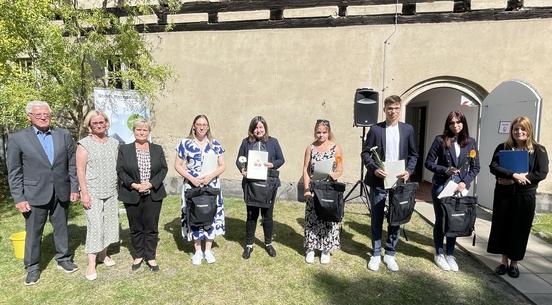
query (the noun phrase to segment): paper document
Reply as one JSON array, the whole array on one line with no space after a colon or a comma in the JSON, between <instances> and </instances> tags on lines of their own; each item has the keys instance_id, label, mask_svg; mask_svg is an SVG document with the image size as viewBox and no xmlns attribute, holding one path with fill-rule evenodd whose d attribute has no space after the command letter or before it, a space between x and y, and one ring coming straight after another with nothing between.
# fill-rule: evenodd
<instances>
[{"instance_id":1,"label":"paper document","mask_svg":"<svg viewBox=\"0 0 552 305\"><path fill-rule=\"evenodd\" d=\"M268 152L264 151L249 150L248 154L247 163L247 178L250 179L267 180L267 175L268 169L266 165L264 164L268 162Z\"/></svg>"},{"instance_id":2,"label":"paper document","mask_svg":"<svg viewBox=\"0 0 552 305\"><path fill-rule=\"evenodd\" d=\"M458 186L458 184L452 180L449 180L449 181L445 186L441 192L437 197L439 199L446 197L449 197L454 195ZM461 193L462 196L466 196L468 194L468 190L466 187Z\"/></svg>"},{"instance_id":3,"label":"paper document","mask_svg":"<svg viewBox=\"0 0 552 305\"><path fill-rule=\"evenodd\" d=\"M397 176L405 171L405 161L403 160L400 160L396 161L384 161L384 169L387 174L386 178L384 180L384 188L387 189L391 189L398 179Z\"/></svg>"},{"instance_id":4,"label":"paper document","mask_svg":"<svg viewBox=\"0 0 552 305\"><path fill-rule=\"evenodd\" d=\"M329 174L333 171L333 166L335 161L334 157L330 159L326 159L314 162L313 169L311 180L324 180L328 178Z\"/></svg>"},{"instance_id":5,"label":"paper document","mask_svg":"<svg viewBox=\"0 0 552 305\"><path fill-rule=\"evenodd\" d=\"M201 176L204 176L212 173L217 169L218 165L218 160L217 155L212 151L207 152L209 153L204 153L202 156L201 172Z\"/></svg>"}]
</instances>

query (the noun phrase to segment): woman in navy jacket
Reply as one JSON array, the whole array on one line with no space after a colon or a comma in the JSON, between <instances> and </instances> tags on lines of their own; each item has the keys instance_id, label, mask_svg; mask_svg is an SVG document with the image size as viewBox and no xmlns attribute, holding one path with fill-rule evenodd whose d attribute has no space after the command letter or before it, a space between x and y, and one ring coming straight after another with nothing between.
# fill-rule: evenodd
<instances>
[{"instance_id":1,"label":"woman in navy jacket","mask_svg":"<svg viewBox=\"0 0 552 305\"><path fill-rule=\"evenodd\" d=\"M258 150L268 152L268 162L265 164L269 170L276 170L282 166L285 162L283 154L277 139L269 136L266 120L261 116L256 116L251 121L248 130L248 137L242 141L236 161L236 165L243 176L242 185L245 196L246 191L245 187L247 181L245 164L239 160L242 157L248 157L248 150ZM272 244L273 218L273 208L276 195L276 190L274 190L269 207L258 207L249 205L246 201L247 214L246 227L246 245L242 257L245 259L249 259L253 250L253 245L257 220L260 212L262 216L262 222L264 233L265 250L272 257L276 257L276 252ZM277 179L277 188L281 182Z\"/></svg>"},{"instance_id":2,"label":"woman in navy jacket","mask_svg":"<svg viewBox=\"0 0 552 305\"><path fill-rule=\"evenodd\" d=\"M436 251L435 262L442 270L449 271L458 271L458 266L453 255L456 239L455 237L446 237L446 249L444 249L443 211L441 200L436 198L448 182L449 178L458 184L456 191L460 192L469 188L474 179L479 172L480 167L476 141L469 136L468 127L464 114L458 111L451 111L446 118L443 134L436 136L434 141L427 155L425 163L425 167L434 173L432 180L433 185L432 190L432 197L435 216L435 223L433 231L434 242Z\"/></svg>"}]
</instances>

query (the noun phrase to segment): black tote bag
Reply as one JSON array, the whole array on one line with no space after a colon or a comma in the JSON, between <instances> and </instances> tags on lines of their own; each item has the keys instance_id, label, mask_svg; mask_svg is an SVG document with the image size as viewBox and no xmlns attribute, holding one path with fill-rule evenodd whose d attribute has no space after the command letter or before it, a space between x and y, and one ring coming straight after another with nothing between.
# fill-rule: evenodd
<instances>
[{"instance_id":1,"label":"black tote bag","mask_svg":"<svg viewBox=\"0 0 552 305\"><path fill-rule=\"evenodd\" d=\"M408 223L410 221L415 205L415 198L416 192L419 187L418 183L414 182L410 182L406 183L402 182L398 182L397 184L392 187L389 191L389 208L387 216L388 223L393 226L396 226Z\"/></svg>"},{"instance_id":2,"label":"black tote bag","mask_svg":"<svg viewBox=\"0 0 552 305\"><path fill-rule=\"evenodd\" d=\"M193 188L186 190L185 193L188 223L191 226L202 227L205 229L209 229L212 224L217 208L217 203L216 201L217 197L220 193L220 189L209 187L193 187Z\"/></svg>"},{"instance_id":3,"label":"black tote bag","mask_svg":"<svg viewBox=\"0 0 552 305\"><path fill-rule=\"evenodd\" d=\"M313 198L315 211L318 218L325 221L339 222L343 219L344 213L344 203L343 194L345 190L345 184L343 183L332 181L313 181L311 184L311 188L314 194Z\"/></svg>"},{"instance_id":4,"label":"black tote bag","mask_svg":"<svg viewBox=\"0 0 552 305\"><path fill-rule=\"evenodd\" d=\"M448 237L456 237L471 236L475 226L476 217L477 197L471 196L449 196L441 199L444 220L443 222L445 235Z\"/></svg>"},{"instance_id":5,"label":"black tote bag","mask_svg":"<svg viewBox=\"0 0 552 305\"><path fill-rule=\"evenodd\" d=\"M269 208L274 204L273 199L276 192L280 183L279 178L279 173L277 170L273 170L269 169L268 174L266 180L260 180L246 179L243 186L244 196L245 205L264 208Z\"/></svg>"}]
</instances>

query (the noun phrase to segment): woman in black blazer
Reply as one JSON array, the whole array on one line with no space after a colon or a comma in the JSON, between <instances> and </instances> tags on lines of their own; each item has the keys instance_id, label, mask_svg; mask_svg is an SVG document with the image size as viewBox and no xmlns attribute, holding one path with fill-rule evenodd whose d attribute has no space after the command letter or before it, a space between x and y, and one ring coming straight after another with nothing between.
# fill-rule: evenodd
<instances>
[{"instance_id":1,"label":"woman in black blazer","mask_svg":"<svg viewBox=\"0 0 552 305\"><path fill-rule=\"evenodd\" d=\"M549 164L548 155L545 147L537 143L534 137L533 127L528 117L520 116L512 121L508 138L504 143L500 143L495 150L490 165L490 171L496 178L493 202L493 210L491 228L487 248L488 253L501 254L501 263L494 271L500 275L508 274L512 278L519 278L518 262L524 258L533 220L535 214L536 192L539 182L545 179L549 170ZM524 173L518 173L501 166L500 150L520 150L528 152L528 171Z\"/></svg>"},{"instance_id":2,"label":"woman in black blazer","mask_svg":"<svg viewBox=\"0 0 552 305\"><path fill-rule=\"evenodd\" d=\"M458 266L453 255L456 241L455 237L446 237L446 248L444 248L443 211L441 201L438 196L444 188L450 179L458 184L456 191L461 192L469 188L479 171L480 167L476 141L469 136L467 121L463 113L458 111L451 111L447 117L444 128L443 134L436 136L434 141L427 155L425 163L425 167L434 173L432 181L432 198L435 215L435 222L433 233L436 254L434 259L436 264L444 271L458 271Z\"/></svg>"},{"instance_id":3,"label":"woman in black blazer","mask_svg":"<svg viewBox=\"0 0 552 305\"><path fill-rule=\"evenodd\" d=\"M148 142L150 126L146 120L140 119L134 122L133 127L135 142L120 146L117 162L117 170L119 181L119 192L118 199L124 203L129 223L131 240L134 251L134 260L132 266L133 271L138 270L144 260L151 271L158 271L159 267L156 261L156 251L158 240L158 224L162 201L166 194L163 182L168 170L162 146Z\"/></svg>"}]
</instances>

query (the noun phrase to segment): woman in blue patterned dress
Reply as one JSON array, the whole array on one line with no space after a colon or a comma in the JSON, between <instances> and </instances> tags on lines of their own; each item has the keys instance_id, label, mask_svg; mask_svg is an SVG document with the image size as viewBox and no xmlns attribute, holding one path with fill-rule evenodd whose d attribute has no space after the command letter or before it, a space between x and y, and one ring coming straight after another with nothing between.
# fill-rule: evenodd
<instances>
[{"instance_id":1,"label":"woman in blue patterned dress","mask_svg":"<svg viewBox=\"0 0 552 305\"><path fill-rule=\"evenodd\" d=\"M192 263L199 266L204 258L209 264L215 262L215 258L211 249L214 237L225 233L225 224L222 191L217 198L217 210L212 225L208 228L198 227L192 226L187 222L185 192L192 187L208 186L220 189L220 180L219 175L225 171L224 150L220 142L212 137L208 118L204 115L199 115L194 118L188 137L182 140L177 147L177 156L175 160L175 169L184 179L181 198L182 224L182 235L185 240L194 242L195 253L192 257ZM216 168L210 173L201 173L203 161L212 158L216 158L217 162ZM204 241L204 252L202 249L202 241Z\"/></svg>"},{"instance_id":2,"label":"woman in blue patterned dress","mask_svg":"<svg viewBox=\"0 0 552 305\"><path fill-rule=\"evenodd\" d=\"M314 130L314 135L315 141L309 145L306 149L304 157L303 178L304 186L304 196L306 200L305 217L305 237L304 244L306 251L305 261L310 264L314 263L315 254L314 250L320 250L321 254L320 263L325 264L330 263L330 253L334 250L340 249L340 222L325 221L318 218L315 211L313 196L310 187L311 180L320 179L313 175L314 169L314 164L328 160L333 160L332 171L322 180L331 180L336 181L343 173L343 165L342 158L343 154L341 145L334 143L335 139L328 120L317 120Z\"/></svg>"}]
</instances>

